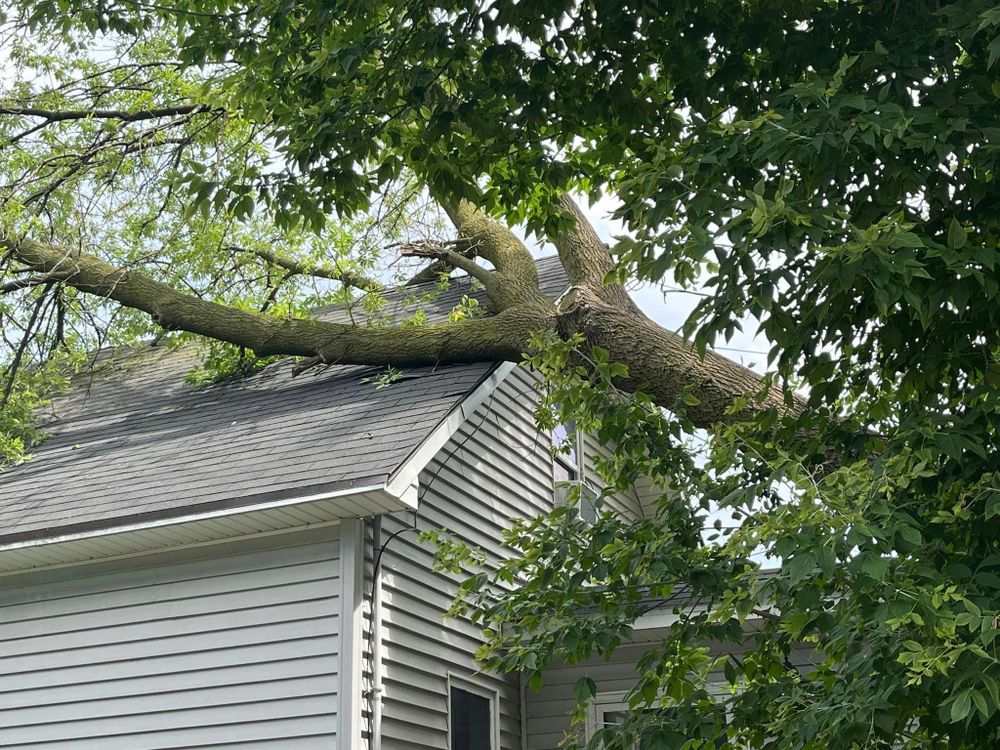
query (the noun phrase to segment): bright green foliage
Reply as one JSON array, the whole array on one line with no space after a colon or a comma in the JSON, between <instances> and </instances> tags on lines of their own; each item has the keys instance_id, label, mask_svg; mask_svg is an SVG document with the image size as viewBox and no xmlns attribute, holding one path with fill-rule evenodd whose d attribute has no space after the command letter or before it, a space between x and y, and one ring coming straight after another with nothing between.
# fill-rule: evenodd
<instances>
[{"instance_id":1,"label":"bright green foliage","mask_svg":"<svg viewBox=\"0 0 1000 750\"><path fill-rule=\"evenodd\" d=\"M0 233L12 236L24 235L86 252L118 267L136 269L181 291L230 306L280 317L302 316L325 304L350 302L360 315L377 314L381 302L378 292L361 293L328 278L290 272L257 253L276 253L301 265L388 281L394 278L377 262L385 244L405 236L425 212L412 201L418 190L403 179L387 190L369 216L325 222L318 231L277 221L275 209L257 202L253 178L265 172L280 180L282 166L266 125L225 110L222 84L204 72L180 69L171 60L175 53L163 32L150 33L140 40L70 31L62 35L30 33L10 22L0 27L0 53L4 74L0 87L0 109L13 108L15 113L0 113ZM104 347L119 347L166 338L173 345L186 345L193 337L164 332L146 314L106 304L67 285L48 282L19 265L8 253L0 253L0 394L4 461L21 461L27 447L42 437L29 415L40 402L42 385L50 381L53 364ZM203 365L190 376L194 383L248 373L266 364L251 353L219 342L204 343ZM105 113L138 113L132 120Z\"/></svg>"},{"instance_id":2,"label":"bright green foliage","mask_svg":"<svg viewBox=\"0 0 1000 750\"><path fill-rule=\"evenodd\" d=\"M550 200L566 188L614 194L631 235L615 245L623 275L701 285L708 294L688 323L688 333L703 348L755 318L772 344L773 383L807 392L808 406L793 421L772 413L701 436L683 416L694 389L666 416L641 394L622 394L610 382L621 370L574 342L541 341L534 362L547 376L542 422L570 418L618 448L600 468L611 490L647 474L663 492L654 515L636 521L606 514L591 528L565 510L518 525L506 541L523 556L469 581L469 613L493 634L482 658L496 669L526 669L534 686L550 660L613 651L651 596L667 596L684 582L707 609L682 615L666 642L641 661L633 706L669 705L667 713L638 712L621 730L606 730L591 745L619 749L649 730L653 748L703 747L721 731L720 715L706 690L707 674L720 666L732 688L729 746L781 748L990 748L1000 746L1000 672L995 641L1000 607L1000 272L997 268L1000 131L1000 10L985 0L718 0L667 2L663 0L342 0L173 0L169 3L52 0L15 3L10 17L28 22L37 36L88 43L99 30L111 40L141 40L129 55L178 59L140 93L118 86L122 106L192 100L220 108L217 117L177 125L195 147L177 162L139 150L117 160L111 148L39 210L23 191L6 204L0 223L44 229L66 242L79 236L120 262L142 263L151 241L168 248L158 276L239 305L267 294L260 264L223 253L232 233L247 241L326 227L332 210L342 218L368 207L372 192L410 169L441 197L473 196L489 210L533 227L559 225ZM146 207L89 214L79 209L111 175ZM705 641L738 642L751 615L762 625L741 656L715 665ZM88 120L37 148L77 150L94 142L104 124ZM2 174L36 173L45 152L5 148ZM803 676L788 668L787 655L801 642L814 648L815 670ZM64 60L42 50L31 66L76 66L86 50ZM125 313L114 336L144 332L145 320ZM453 565L478 559L445 544ZM576 694L583 702L602 686L582 682ZM778 573L758 575L761 555ZM217 280L221 257L236 265Z\"/></svg>"},{"instance_id":3,"label":"bright green foliage","mask_svg":"<svg viewBox=\"0 0 1000 750\"><path fill-rule=\"evenodd\" d=\"M52 396L68 385L70 375L84 365L81 357L63 353L54 357L50 357L44 366L36 367L24 373L12 383L9 391L2 398L3 405L0 409L0 467L18 464L30 457L29 447L44 438L44 425L39 424L38 413L49 404Z\"/></svg>"},{"instance_id":4,"label":"bright green foliage","mask_svg":"<svg viewBox=\"0 0 1000 750\"><path fill-rule=\"evenodd\" d=\"M955 460L929 440L923 447L872 440L879 455L822 472L807 468L801 455L773 442L774 430L757 422L732 426L705 438L693 433L683 414L665 415L640 394L624 394L611 384L620 367L588 353L598 367L573 365L579 342L545 340L532 362L546 375L539 422L548 426L568 418L617 448L612 456L596 460L608 496L629 487L640 474L652 478L663 492L648 518L627 519L606 511L592 527L567 508L516 524L504 541L522 554L496 569L450 540L435 538L444 567L479 565L482 571L468 579L452 612L483 624L488 640L480 655L488 666L501 670L526 669L530 686L541 687L545 668L555 657L574 662L599 654L608 656L630 639L632 623L654 605L684 591L677 605L665 605L680 616L665 641L642 657L629 702L637 711L625 725L600 732L588 747L629 748L640 736L667 748L711 747L724 730L730 747L805 748L992 748L998 740L1000 553L996 531L1000 514L1000 476L982 459ZM724 700L731 721L723 730L712 685L723 677L732 692ZM577 687L581 718L595 686L583 680ZM739 652L739 657L711 657L708 643ZM791 664L804 651L813 662L802 675ZM638 708L670 708L660 713L640 712Z\"/></svg>"}]
</instances>

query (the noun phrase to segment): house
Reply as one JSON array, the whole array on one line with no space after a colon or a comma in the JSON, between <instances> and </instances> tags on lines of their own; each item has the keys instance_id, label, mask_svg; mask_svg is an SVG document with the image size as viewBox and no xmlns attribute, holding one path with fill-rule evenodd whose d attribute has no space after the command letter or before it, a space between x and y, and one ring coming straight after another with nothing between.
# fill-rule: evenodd
<instances>
[{"instance_id":1,"label":"house","mask_svg":"<svg viewBox=\"0 0 1000 750\"><path fill-rule=\"evenodd\" d=\"M373 369L340 365L292 379L286 362L242 380L195 388L183 382L194 361L191 352L160 347L102 358L96 374L54 403L49 438L31 461L0 475L0 747L139 749L168 748L332 748L494 750L554 750L568 728L573 684L581 667L555 669L542 694L529 694L517 675L483 675L472 657L480 638L476 627L440 616L451 601L455 580L432 571L432 553L417 540L417 530L440 528L501 556L500 530L514 518L543 513L554 503L554 458L532 419L533 377L509 363L413 369L381 389ZM612 686L594 710L617 710L614 691L628 686L627 662L595 664ZM445 315L464 294L478 294L462 279L422 305L428 316ZM566 287L558 262L539 261L543 290L555 298ZM427 288L390 293L386 314L398 319ZM646 499L638 492L613 499L619 513L640 514ZM345 319L344 310L327 310L330 319Z\"/></svg>"}]
</instances>

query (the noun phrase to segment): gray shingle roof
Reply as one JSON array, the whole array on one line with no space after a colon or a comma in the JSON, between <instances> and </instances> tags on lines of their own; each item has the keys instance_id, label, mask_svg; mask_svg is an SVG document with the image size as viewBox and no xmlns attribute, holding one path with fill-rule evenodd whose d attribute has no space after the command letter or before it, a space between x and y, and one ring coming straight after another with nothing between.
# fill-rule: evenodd
<instances>
[{"instance_id":1,"label":"gray shingle roof","mask_svg":"<svg viewBox=\"0 0 1000 750\"><path fill-rule=\"evenodd\" d=\"M132 522L245 505L353 487L381 485L430 432L494 367L490 363L411 369L389 387L378 391L367 379L379 370L356 366L335 366L291 378L291 361L282 361L247 379L198 387L183 382L196 360L196 351L160 347L106 357L94 375L54 402L46 440L27 463L0 473L0 542L47 537L90 528L108 528ZM431 320L443 318L469 289L469 279L459 278L448 289L420 306ZM538 261L543 291L554 298L566 287L565 276L554 258ZM430 289L416 287L387 294L386 315L397 320L413 312L409 299ZM331 308L319 312L324 319L348 321L345 310ZM471 293L483 303L483 292Z\"/></svg>"}]
</instances>

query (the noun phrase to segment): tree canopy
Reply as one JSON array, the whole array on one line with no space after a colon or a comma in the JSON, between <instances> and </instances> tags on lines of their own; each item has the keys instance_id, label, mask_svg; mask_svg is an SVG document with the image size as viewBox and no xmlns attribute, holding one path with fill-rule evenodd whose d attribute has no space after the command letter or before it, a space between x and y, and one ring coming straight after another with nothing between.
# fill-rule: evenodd
<instances>
[{"instance_id":1,"label":"tree canopy","mask_svg":"<svg viewBox=\"0 0 1000 750\"><path fill-rule=\"evenodd\" d=\"M250 367L275 355L301 356L300 368L336 361L388 366L524 358L547 378L540 423L569 417L618 448L601 468L609 491L648 475L663 494L653 516L632 521L605 514L591 527L564 510L515 527L508 542L523 553L498 570L471 578L460 609L487 625L486 664L539 676L550 660L611 651L624 639L648 596L668 597L681 581L707 606L682 614L668 647L650 651L631 699L635 707L670 704L671 712L641 712L592 741L612 750L645 735L655 748L714 742L724 727L707 690L706 640L740 641L747 617L760 617L762 632L727 662L731 747L991 747L1000 742L1000 668L995 649L1000 588L998 425L1000 346L997 161L1000 153L1000 10L984 0L851 1L465 0L258 0L45 0L5 4L0 114L0 313L5 342L0 448L14 461L33 438L30 409L99 343L124 344L175 332L209 341L209 371ZM387 267L400 254L425 261L424 279L462 268L485 286L489 310L459 310L448 323L350 326L312 320L307 311L328 300L377 308L380 288L399 281ZM631 302L622 283L633 278L697 287L704 295L680 336L651 322ZM541 297L530 254L512 225L553 242L573 288L558 304ZM750 320L773 345L764 379L711 351ZM611 195L626 232L607 249L571 197ZM786 662L790 647L803 641L815 647L815 671L799 676ZM445 239L428 199L455 225L456 237ZM441 540L448 565L465 555ZM778 572L760 575L762 555ZM582 682L581 705L597 686ZM720 508L731 521L710 526Z\"/></svg>"}]
</instances>

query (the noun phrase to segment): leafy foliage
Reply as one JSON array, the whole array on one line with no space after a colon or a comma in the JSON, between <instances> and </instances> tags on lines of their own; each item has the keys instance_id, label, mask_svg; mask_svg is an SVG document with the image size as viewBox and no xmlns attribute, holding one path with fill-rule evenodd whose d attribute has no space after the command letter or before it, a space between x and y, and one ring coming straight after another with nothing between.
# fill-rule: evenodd
<instances>
[{"instance_id":1,"label":"leafy foliage","mask_svg":"<svg viewBox=\"0 0 1000 750\"><path fill-rule=\"evenodd\" d=\"M138 39L68 27L60 34L30 32L14 19L0 25L0 49L6 74L0 88L0 236L29 236L93 255L117 267L136 270L175 289L237 309L266 313L276 318L299 317L330 303L348 304L361 320L378 314L380 296L376 284L397 277L377 262L384 246L393 240L437 231L410 176L394 182L364 216L325 222L316 232L297 222L280 223L274 208L258 201L253 177L268 173L279 179L281 162L267 126L225 108L224 87L211 71L179 68L168 36L159 28ZM86 352L169 338L171 345L189 345L194 337L165 332L148 316L83 293L54 276L32 273L5 250L0 256L0 368L5 456L14 463L24 457L24 446L42 437L29 415L41 403L44 383L59 384L40 375ZM202 366L190 375L192 382L211 381L255 372L269 361L221 342L203 343Z\"/></svg>"},{"instance_id":2,"label":"leafy foliage","mask_svg":"<svg viewBox=\"0 0 1000 750\"><path fill-rule=\"evenodd\" d=\"M547 376L541 424L572 419L617 449L599 468L611 493L647 475L662 494L650 517L630 520L606 513L591 527L565 509L515 525L506 541L520 556L470 579L460 610L486 627L485 663L502 670L526 669L536 686L551 660L614 651L651 599L672 597L683 587L706 605L681 611L668 640L643 658L630 702L637 710L624 726L599 733L591 747L622 748L642 736L658 747L704 747L723 731L708 685L720 669L729 685L729 746L788 748L982 748L1000 745L1000 672L995 643L1000 605L998 378L1000 371L1000 275L997 270L1000 13L988 0L933 2L562 0L314 2L287 0L177 0L170 4L50 0L11 4L11 23L30 32L15 50L22 74L4 102L137 110L185 104L205 109L138 122L92 116L32 130L27 114L1 118L4 192L0 226L40 231L237 307L267 298L276 281L258 255L229 252L233 246L287 242L306 258L329 260L330 233L370 208L372 195L410 171L443 200L465 197L533 230L564 225L552 202L565 189L612 193L629 233L615 244L620 276L701 286L706 293L686 329L702 350L754 319L772 344L770 380L785 390L789 408L699 434L684 414L699 398L692 388L665 415L645 395L617 390L623 369L578 339L539 341L532 363ZM77 321L89 320L73 292L46 281L22 290L21 304L3 312L31 331L45 310L79 310ZM133 339L150 332L145 318L120 312L109 336ZM288 308L337 296L301 287L297 276L282 299ZM95 64L97 38L127 57L124 68ZM352 245L333 257L366 271L377 258ZM804 643L816 662L806 675L789 667L789 655ZM443 542L445 567L471 564L479 558ZM706 641L742 645L740 658L710 658ZM73 52L67 57L30 40L48 35ZM584 680L576 692L582 706L601 686ZM81 325L80 341L94 341L96 328ZM801 410L791 396L795 387L808 394ZM778 570L763 576L761 558Z\"/></svg>"},{"instance_id":3,"label":"leafy foliage","mask_svg":"<svg viewBox=\"0 0 1000 750\"><path fill-rule=\"evenodd\" d=\"M30 457L29 451L31 446L43 440L45 435L44 428L38 421L38 411L49 404L52 396L67 386L71 375L84 364L80 357L64 353L48 359L44 366L34 368L9 383L9 389L3 396L0 412L0 470L6 465L16 465Z\"/></svg>"}]
</instances>

